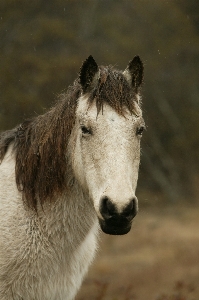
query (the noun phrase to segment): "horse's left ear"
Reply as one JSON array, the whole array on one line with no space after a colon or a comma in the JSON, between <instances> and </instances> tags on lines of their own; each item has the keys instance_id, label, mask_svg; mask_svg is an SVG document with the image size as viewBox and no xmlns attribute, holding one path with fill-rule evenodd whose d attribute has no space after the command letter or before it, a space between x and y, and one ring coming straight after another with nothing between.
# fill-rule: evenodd
<instances>
[{"instance_id":1,"label":"horse's left ear","mask_svg":"<svg viewBox=\"0 0 199 300\"><path fill-rule=\"evenodd\" d=\"M94 87L97 82L98 78L99 80L100 73L99 68L93 57L90 55L84 62L80 70L79 76L79 80L83 90L83 94L84 93L88 91Z\"/></svg>"},{"instance_id":2,"label":"horse's left ear","mask_svg":"<svg viewBox=\"0 0 199 300\"><path fill-rule=\"evenodd\" d=\"M142 62L139 56L135 56L132 61L130 61L127 67L123 73L127 80L130 84L135 90L136 94L138 92L138 88L140 87L143 81L144 71L143 63Z\"/></svg>"}]
</instances>

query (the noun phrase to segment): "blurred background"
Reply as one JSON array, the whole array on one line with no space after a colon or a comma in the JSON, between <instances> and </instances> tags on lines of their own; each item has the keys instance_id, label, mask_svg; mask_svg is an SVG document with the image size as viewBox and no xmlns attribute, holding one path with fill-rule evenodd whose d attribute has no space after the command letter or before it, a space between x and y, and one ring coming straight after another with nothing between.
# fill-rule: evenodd
<instances>
[{"instance_id":1,"label":"blurred background","mask_svg":"<svg viewBox=\"0 0 199 300\"><path fill-rule=\"evenodd\" d=\"M140 172L137 193L140 205L140 213L135 222L135 227L129 235L121 238L102 236L102 250L99 255L98 260L85 282L78 299L186 299L199 299L194 282L199 281L199 271L195 269L199 260L198 214L199 174L199 0L156 0L152 1L144 0L121 1L117 0L68 1L64 0L37 0L33 1L21 0L0 0L0 131L12 128L26 118L42 113L54 103L58 94L67 89L77 76L83 62L91 53L99 65L113 65L120 69L125 69L129 60L136 55L140 55L145 67L145 82L143 88L143 111L147 129L143 136ZM114 278L119 276L125 265L124 256L129 258L126 262L126 268L130 273L123 272L121 282L114 283ZM162 251L156 258L157 251L168 248L167 254L173 249L172 255L168 256ZM166 275L168 285L166 293L160 294L166 285L165 280ZM139 257L135 256L144 249L144 253ZM154 282L158 282L159 293L156 284L151 291ZM146 257L150 257L148 264L146 268ZM175 271L172 266L178 261ZM182 294L182 298L173 298ZM116 270L115 261L119 262ZM144 283L140 288L138 282ZM187 275L191 283L187 283ZM114 257L113 264L109 264Z\"/></svg>"}]
</instances>

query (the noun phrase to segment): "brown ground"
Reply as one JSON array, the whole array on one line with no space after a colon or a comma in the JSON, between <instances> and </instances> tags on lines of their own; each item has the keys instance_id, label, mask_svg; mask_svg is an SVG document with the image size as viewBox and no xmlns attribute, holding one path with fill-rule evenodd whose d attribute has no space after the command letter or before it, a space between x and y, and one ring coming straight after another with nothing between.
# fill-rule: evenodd
<instances>
[{"instance_id":1,"label":"brown ground","mask_svg":"<svg viewBox=\"0 0 199 300\"><path fill-rule=\"evenodd\" d=\"M199 207L189 208L187 204L187 207L176 207L163 208L153 212L149 209L142 209L139 213L134 222L130 233L123 236L111 236L103 234L100 244L100 249L94 263L89 272L76 299L77 300L184 300L199 300Z\"/></svg>"}]
</instances>

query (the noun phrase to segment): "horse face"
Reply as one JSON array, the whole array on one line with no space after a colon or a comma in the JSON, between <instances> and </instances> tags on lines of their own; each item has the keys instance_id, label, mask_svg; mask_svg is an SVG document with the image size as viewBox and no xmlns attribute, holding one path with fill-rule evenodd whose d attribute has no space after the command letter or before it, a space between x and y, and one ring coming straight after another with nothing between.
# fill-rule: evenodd
<instances>
[{"instance_id":1,"label":"horse face","mask_svg":"<svg viewBox=\"0 0 199 300\"><path fill-rule=\"evenodd\" d=\"M144 127L144 123L139 103L139 88L142 83L143 77L143 65L138 55L130 62L124 72L111 72L105 67L100 69L91 55L83 64L79 76L79 81L82 87L82 95L79 100L76 112L76 123L75 128L73 157L72 162L74 172L81 185L88 193L90 198L93 202L99 221L101 228L105 233L112 234L124 234L130 231L132 220L138 212L138 201L135 195L135 191L137 183L140 158L140 138ZM99 107L99 99L103 99L103 106ZM118 106L122 108L122 112L118 110Z\"/></svg>"},{"instance_id":2,"label":"horse face","mask_svg":"<svg viewBox=\"0 0 199 300\"><path fill-rule=\"evenodd\" d=\"M105 233L112 234L125 234L130 230L132 221L138 210L138 202L135 193L137 183L140 158L140 140L144 123L139 106L135 102L137 114L132 116L127 110L124 116L120 115L108 105L104 104L103 110L97 116L97 109L94 102L89 108L87 97L84 96L79 99L79 103L76 114L77 115L76 126L76 138L75 147L73 155L73 167L75 174L82 186L88 191L89 195L93 202L99 221L101 228Z\"/></svg>"}]
</instances>

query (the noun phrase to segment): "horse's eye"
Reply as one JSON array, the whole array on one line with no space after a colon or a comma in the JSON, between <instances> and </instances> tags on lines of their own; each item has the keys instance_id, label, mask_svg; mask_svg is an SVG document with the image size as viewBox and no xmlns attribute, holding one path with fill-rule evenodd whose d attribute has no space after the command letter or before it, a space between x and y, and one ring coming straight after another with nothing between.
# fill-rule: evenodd
<instances>
[{"instance_id":1,"label":"horse's eye","mask_svg":"<svg viewBox=\"0 0 199 300\"><path fill-rule=\"evenodd\" d=\"M141 126L137 128L136 134L141 136L143 132L145 129L145 127L143 126Z\"/></svg>"},{"instance_id":2,"label":"horse's eye","mask_svg":"<svg viewBox=\"0 0 199 300\"><path fill-rule=\"evenodd\" d=\"M82 134L85 135L91 135L92 133L91 129L87 128L87 127L83 125L81 126Z\"/></svg>"}]
</instances>

